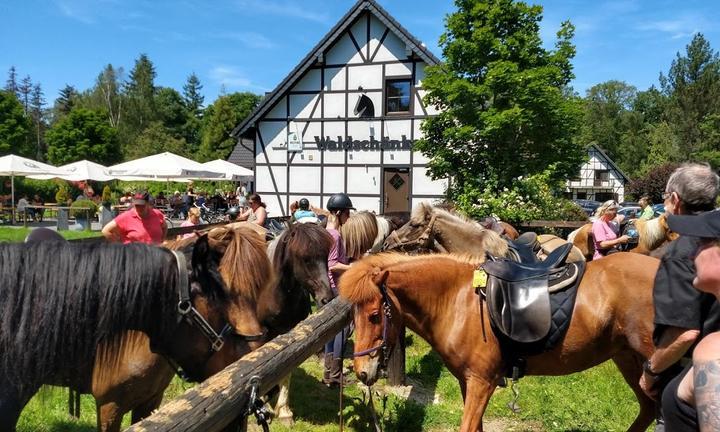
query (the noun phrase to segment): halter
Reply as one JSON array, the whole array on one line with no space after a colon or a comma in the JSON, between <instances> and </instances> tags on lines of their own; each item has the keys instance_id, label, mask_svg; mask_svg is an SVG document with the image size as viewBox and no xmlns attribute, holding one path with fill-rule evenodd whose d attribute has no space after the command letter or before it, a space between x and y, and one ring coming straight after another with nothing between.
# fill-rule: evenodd
<instances>
[{"instance_id":1,"label":"halter","mask_svg":"<svg viewBox=\"0 0 720 432\"><path fill-rule=\"evenodd\" d=\"M223 347L226 337L233 335L239 336L248 342L252 342L262 340L266 334L266 330L259 334L255 335L244 335L237 333L229 323L226 323L218 334L202 315L197 310L193 305L190 299L190 293L185 258L183 254L176 251L172 251L176 259L179 279L178 284L179 301L177 306L179 314L178 322L185 320L192 326L197 327L210 343L210 354L218 351Z\"/></svg>"},{"instance_id":2,"label":"halter","mask_svg":"<svg viewBox=\"0 0 720 432\"><path fill-rule=\"evenodd\" d=\"M397 233L397 230L392 231L389 237L396 241L396 243L393 248L403 248L406 246L415 246L420 249L426 249L430 250L433 243L440 251L444 251L444 249L438 242L434 240L433 233L434 224L436 220L436 214L432 214L431 218L426 228L420 236L415 241L404 241L400 239Z\"/></svg>"},{"instance_id":3,"label":"halter","mask_svg":"<svg viewBox=\"0 0 720 432\"><path fill-rule=\"evenodd\" d=\"M353 353L353 357L360 357L368 355L368 356L380 350L382 354L382 366L386 366L390 356L390 350L388 349L387 334L390 321L392 317L391 313L390 302L384 281L382 282L379 287L382 297L382 307L385 318L383 321L382 340L381 344L372 348L358 352Z\"/></svg>"}]
</instances>

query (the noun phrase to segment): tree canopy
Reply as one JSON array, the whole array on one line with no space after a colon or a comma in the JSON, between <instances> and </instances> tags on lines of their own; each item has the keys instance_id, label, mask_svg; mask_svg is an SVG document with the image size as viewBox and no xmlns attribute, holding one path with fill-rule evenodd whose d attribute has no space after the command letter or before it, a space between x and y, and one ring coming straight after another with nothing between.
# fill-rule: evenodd
<instances>
[{"instance_id":1,"label":"tree canopy","mask_svg":"<svg viewBox=\"0 0 720 432\"><path fill-rule=\"evenodd\" d=\"M110 165L121 161L121 156L117 140L117 131L108 124L104 113L81 108L75 108L68 115L57 122L52 129L47 132L46 136L48 147L48 159L52 164L60 165L84 159L88 159L101 164Z\"/></svg>"},{"instance_id":2,"label":"tree canopy","mask_svg":"<svg viewBox=\"0 0 720 432\"><path fill-rule=\"evenodd\" d=\"M30 157L34 157L33 149L29 146L27 138L31 127L29 119L25 114L22 104L19 102L15 94L9 91L0 90L0 156L12 153Z\"/></svg>"},{"instance_id":3,"label":"tree canopy","mask_svg":"<svg viewBox=\"0 0 720 432\"><path fill-rule=\"evenodd\" d=\"M565 178L576 172L586 154L584 147L574 141L581 114L580 101L565 90L573 77L571 62L576 50L571 42L575 28L568 22L561 24L554 50L544 50L539 33L542 7L509 0L456 0L458 10L447 17L446 30L439 40L446 62L427 68L423 86L427 91L425 102L440 108L440 114L423 121L424 138L417 143L417 148L430 158L430 172L435 178L451 177L450 197L457 198L470 190L490 188L497 191L511 186L516 178L544 172L550 167L550 181Z\"/></svg>"}]
</instances>

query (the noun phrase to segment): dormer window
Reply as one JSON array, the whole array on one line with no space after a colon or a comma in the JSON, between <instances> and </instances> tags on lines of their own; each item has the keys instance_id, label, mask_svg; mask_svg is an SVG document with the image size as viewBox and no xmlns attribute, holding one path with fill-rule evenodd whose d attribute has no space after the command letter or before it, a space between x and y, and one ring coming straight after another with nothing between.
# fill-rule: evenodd
<instances>
[{"instance_id":1,"label":"dormer window","mask_svg":"<svg viewBox=\"0 0 720 432\"><path fill-rule=\"evenodd\" d=\"M385 96L385 114L402 113L410 113L411 97L411 79L408 78L404 79L390 79L386 81Z\"/></svg>"}]
</instances>

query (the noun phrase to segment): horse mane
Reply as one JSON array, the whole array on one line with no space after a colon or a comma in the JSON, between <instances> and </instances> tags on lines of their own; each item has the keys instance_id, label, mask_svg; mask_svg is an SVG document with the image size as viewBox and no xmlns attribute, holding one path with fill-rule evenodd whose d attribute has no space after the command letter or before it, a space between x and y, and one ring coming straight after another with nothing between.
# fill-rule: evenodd
<instances>
[{"instance_id":1,"label":"horse mane","mask_svg":"<svg viewBox=\"0 0 720 432\"><path fill-rule=\"evenodd\" d=\"M362 304L380 296L380 292L378 288L376 278L387 270L391 270L395 266L410 263L417 263L422 266L441 264L444 260L447 264L457 264L477 267L485 259L468 254L447 254L417 255L413 256L390 252L368 256L354 263L342 276L339 283L339 294L353 304Z\"/></svg>"},{"instance_id":2,"label":"horse mane","mask_svg":"<svg viewBox=\"0 0 720 432\"><path fill-rule=\"evenodd\" d=\"M347 257L354 260L360 259L364 254L374 246L379 231L376 216L368 211L359 211L351 214L347 221L339 228L343 241Z\"/></svg>"},{"instance_id":3,"label":"horse mane","mask_svg":"<svg viewBox=\"0 0 720 432\"><path fill-rule=\"evenodd\" d=\"M392 226L391 221L384 217L380 216L375 216L377 225L378 233L373 243L373 249L377 245L383 242L388 236L392 230Z\"/></svg>"},{"instance_id":4,"label":"horse mane","mask_svg":"<svg viewBox=\"0 0 720 432\"><path fill-rule=\"evenodd\" d=\"M485 251L490 253L495 256L506 256L508 252L508 245L501 235L492 230L487 229L483 227L476 221L462 214L452 212L436 206L421 202L412 212L410 221L411 223L424 225L426 220L430 218L433 212L470 227L477 232L480 237L480 241Z\"/></svg>"},{"instance_id":5,"label":"horse mane","mask_svg":"<svg viewBox=\"0 0 720 432\"><path fill-rule=\"evenodd\" d=\"M283 231L281 235L272 241L268 247L268 254L272 259L276 274L281 275L284 268L292 268L288 265L291 259L296 259L308 263L320 260L326 261L333 244L333 240L329 233L323 228L314 224L292 224L290 227Z\"/></svg>"},{"instance_id":6,"label":"horse mane","mask_svg":"<svg viewBox=\"0 0 720 432\"><path fill-rule=\"evenodd\" d=\"M74 243L45 242L32 244L0 244L0 324L0 373L19 385L31 388L61 369L90 367L98 342L131 328L143 329L156 336L167 338L175 325L178 275L174 257L166 249L140 244Z\"/></svg>"},{"instance_id":7,"label":"horse mane","mask_svg":"<svg viewBox=\"0 0 720 432\"><path fill-rule=\"evenodd\" d=\"M639 236L638 240L639 244L649 251L651 251L662 245L667 240L668 228L665 219L666 217L663 213L660 217L648 220L644 219L635 219L635 225L638 230Z\"/></svg>"}]
</instances>

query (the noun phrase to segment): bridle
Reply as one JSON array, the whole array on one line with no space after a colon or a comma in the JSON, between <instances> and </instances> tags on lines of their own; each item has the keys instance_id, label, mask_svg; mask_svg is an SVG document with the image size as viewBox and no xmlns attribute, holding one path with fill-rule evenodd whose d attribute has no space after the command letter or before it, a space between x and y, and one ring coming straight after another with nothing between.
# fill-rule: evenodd
<instances>
[{"instance_id":1,"label":"bridle","mask_svg":"<svg viewBox=\"0 0 720 432\"><path fill-rule=\"evenodd\" d=\"M240 337L249 342L261 341L266 335L266 330L259 334L253 335L244 335L237 333L233 327L227 322L220 332L216 332L208 322L197 310L193 305L190 298L190 293L185 255L177 251L170 251L175 255L178 271L178 287L179 301L177 306L179 315L178 322L185 320L190 326L195 327L207 338L210 343L209 355L221 350L226 338L231 335Z\"/></svg>"},{"instance_id":2,"label":"bridle","mask_svg":"<svg viewBox=\"0 0 720 432\"><path fill-rule=\"evenodd\" d=\"M391 353L388 344L388 332L389 324L392 318L391 311L390 301L388 296L386 287L384 282L382 282L379 287L382 297L382 302L381 306L385 316L383 321L382 338L381 344L372 348L358 352L353 352L353 357L369 356L375 352L380 351L382 355L381 363L381 367L386 367Z\"/></svg>"},{"instance_id":3,"label":"bridle","mask_svg":"<svg viewBox=\"0 0 720 432\"><path fill-rule=\"evenodd\" d=\"M408 246L420 249L432 250L433 246L441 252L445 252L445 248L434 239L434 226L437 216L433 213L427 226L420 236L414 241L400 239L399 235L397 234L397 230L392 231L389 236L395 243L392 248L404 250Z\"/></svg>"}]
</instances>

